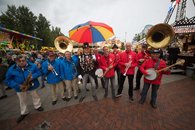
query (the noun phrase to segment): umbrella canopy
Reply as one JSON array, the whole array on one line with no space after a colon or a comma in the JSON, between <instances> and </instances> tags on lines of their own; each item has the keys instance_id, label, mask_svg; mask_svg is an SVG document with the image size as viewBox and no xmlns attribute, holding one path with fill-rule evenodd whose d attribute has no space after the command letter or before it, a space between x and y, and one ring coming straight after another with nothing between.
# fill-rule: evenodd
<instances>
[{"instance_id":1,"label":"umbrella canopy","mask_svg":"<svg viewBox=\"0 0 195 130\"><path fill-rule=\"evenodd\" d=\"M82 43L86 42L93 43L94 43L107 40L113 36L114 34L113 29L109 26L103 23L96 22L90 21L87 22L82 24L77 25L74 27L69 31L69 35L70 39L71 39L77 42Z\"/></svg>"}]
</instances>

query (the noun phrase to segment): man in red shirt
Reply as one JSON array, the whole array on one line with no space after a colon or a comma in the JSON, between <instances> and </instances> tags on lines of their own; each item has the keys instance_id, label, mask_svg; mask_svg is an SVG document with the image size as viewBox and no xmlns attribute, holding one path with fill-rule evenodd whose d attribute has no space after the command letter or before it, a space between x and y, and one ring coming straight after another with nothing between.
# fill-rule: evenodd
<instances>
[{"instance_id":1,"label":"man in red shirt","mask_svg":"<svg viewBox=\"0 0 195 130\"><path fill-rule=\"evenodd\" d=\"M115 83L116 85L115 80L115 71L114 67L116 66L115 57L114 55L110 53L108 48L109 47L105 46L103 48L104 55L102 56L101 57L100 64L100 68L103 69L105 82L105 92L104 97L106 98L108 95L108 84L110 79L111 84L112 96L113 99L115 99L115 85L116 87Z\"/></svg>"},{"instance_id":2,"label":"man in red shirt","mask_svg":"<svg viewBox=\"0 0 195 130\"><path fill-rule=\"evenodd\" d=\"M138 63L138 67L136 75L136 88L135 86L134 90L139 90L140 88L140 81L142 77L143 73L141 72L139 68L140 68L141 65L145 60L150 58L150 56L148 52L147 51L147 45L143 44L145 45L142 45L141 51L138 52L137 57Z\"/></svg>"},{"instance_id":3,"label":"man in red shirt","mask_svg":"<svg viewBox=\"0 0 195 130\"><path fill-rule=\"evenodd\" d=\"M120 50L119 52L118 47L115 43L112 48L113 50L112 54L115 56L115 60L117 65L115 66L115 70L117 74L117 76L118 86L120 83L120 71L118 63L120 58Z\"/></svg>"},{"instance_id":4,"label":"man in red shirt","mask_svg":"<svg viewBox=\"0 0 195 130\"><path fill-rule=\"evenodd\" d=\"M95 46L93 51L94 51L95 56L96 58L97 64L97 68L100 68L101 61L102 53L101 55L98 51L98 48L99 47ZM99 85L98 84L98 79L99 78L95 77L96 89L97 89ZM104 86L105 82L104 84L104 80L105 79L101 78L101 84L104 89L105 84Z\"/></svg>"},{"instance_id":5,"label":"man in red shirt","mask_svg":"<svg viewBox=\"0 0 195 130\"><path fill-rule=\"evenodd\" d=\"M117 95L116 97L120 97L122 94L123 87L126 76L128 77L129 86L129 90L128 92L130 101L131 101L135 100L133 98L133 81L135 68L137 65L137 58L136 53L131 50L131 46L132 46L130 42L127 42L126 45L126 50L120 54L120 58L119 63L121 75L120 76L120 82Z\"/></svg>"},{"instance_id":6,"label":"man in red shirt","mask_svg":"<svg viewBox=\"0 0 195 130\"><path fill-rule=\"evenodd\" d=\"M151 99L150 103L153 108L157 108L156 102L157 96L157 92L161 83L162 75L163 74L170 74L170 72L167 68L166 70L159 72L156 79L154 80L149 80L144 77L144 84L141 94L141 98L139 102L141 104L143 104L145 102L147 95L147 93L150 87L151 84L152 86L152 90ZM160 49L154 49L150 51L151 55L151 58L145 61L140 67L141 72L145 75L148 75L147 69L154 68L155 70L159 70L166 67L166 62L158 57L160 57Z\"/></svg>"}]
</instances>

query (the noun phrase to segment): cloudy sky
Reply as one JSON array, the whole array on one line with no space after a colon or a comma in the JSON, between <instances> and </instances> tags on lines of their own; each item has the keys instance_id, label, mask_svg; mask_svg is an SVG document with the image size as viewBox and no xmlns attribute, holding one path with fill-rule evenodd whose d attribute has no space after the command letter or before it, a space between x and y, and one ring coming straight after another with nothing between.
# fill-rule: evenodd
<instances>
[{"instance_id":1,"label":"cloudy sky","mask_svg":"<svg viewBox=\"0 0 195 130\"><path fill-rule=\"evenodd\" d=\"M155 25L155 24L163 22L167 14L168 8L170 4L170 0L0 0L0 11L3 12L7 9L7 5L14 5L18 6L23 5L27 6L37 17L40 12L49 20L52 26L56 26L61 28L61 30L64 34L68 36L68 31L73 27L78 24L83 23L90 20L93 21L106 23L112 27L114 31L116 37L123 41L125 40L125 33L126 35L126 40L130 42L135 34L141 32L145 25L150 24ZM186 16L190 18L190 17L195 16L195 8L193 4L192 0L188 0L187 5ZM175 10L171 20L170 21L171 24L174 21L175 17L176 10Z\"/></svg>"}]
</instances>

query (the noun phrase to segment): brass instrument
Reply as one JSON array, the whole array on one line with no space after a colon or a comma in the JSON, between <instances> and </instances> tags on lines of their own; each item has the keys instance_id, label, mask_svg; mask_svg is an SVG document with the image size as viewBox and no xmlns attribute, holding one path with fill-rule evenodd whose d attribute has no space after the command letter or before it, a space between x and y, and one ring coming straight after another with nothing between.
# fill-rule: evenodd
<instances>
[{"instance_id":1,"label":"brass instrument","mask_svg":"<svg viewBox=\"0 0 195 130\"><path fill-rule=\"evenodd\" d=\"M123 74L125 77L128 70L130 67L131 66L129 66L125 68L125 73ZM132 62L132 58L131 56L128 63L131 64Z\"/></svg>"},{"instance_id":2,"label":"brass instrument","mask_svg":"<svg viewBox=\"0 0 195 130\"><path fill-rule=\"evenodd\" d=\"M158 48L163 48L165 47L170 43L174 36L174 32L171 26L167 24L163 23L159 23L161 24L158 24L154 26L149 30L147 34L146 39L147 44L153 48L157 49Z\"/></svg>"},{"instance_id":3,"label":"brass instrument","mask_svg":"<svg viewBox=\"0 0 195 130\"><path fill-rule=\"evenodd\" d=\"M54 44L55 46L58 51L64 53L67 51L72 52L73 48L73 45L71 41L68 37L63 36L59 36L55 39Z\"/></svg>"},{"instance_id":4,"label":"brass instrument","mask_svg":"<svg viewBox=\"0 0 195 130\"><path fill-rule=\"evenodd\" d=\"M57 77L58 75L58 74L53 66L48 62L48 66L52 68L53 68L52 71Z\"/></svg>"},{"instance_id":5,"label":"brass instrument","mask_svg":"<svg viewBox=\"0 0 195 130\"><path fill-rule=\"evenodd\" d=\"M22 92L27 92L25 91L29 90L30 87L34 85L31 80L32 74L32 73L31 71L23 83L21 88L20 88Z\"/></svg>"}]
</instances>

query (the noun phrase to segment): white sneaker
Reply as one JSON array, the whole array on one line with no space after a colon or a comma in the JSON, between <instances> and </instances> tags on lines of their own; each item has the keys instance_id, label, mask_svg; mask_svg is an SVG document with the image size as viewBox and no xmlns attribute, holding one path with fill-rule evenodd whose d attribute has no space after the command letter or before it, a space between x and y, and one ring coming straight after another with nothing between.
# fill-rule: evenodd
<instances>
[{"instance_id":1,"label":"white sneaker","mask_svg":"<svg viewBox=\"0 0 195 130\"><path fill-rule=\"evenodd\" d=\"M116 97L117 98L122 96L122 94L117 94Z\"/></svg>"}]
</instances>

